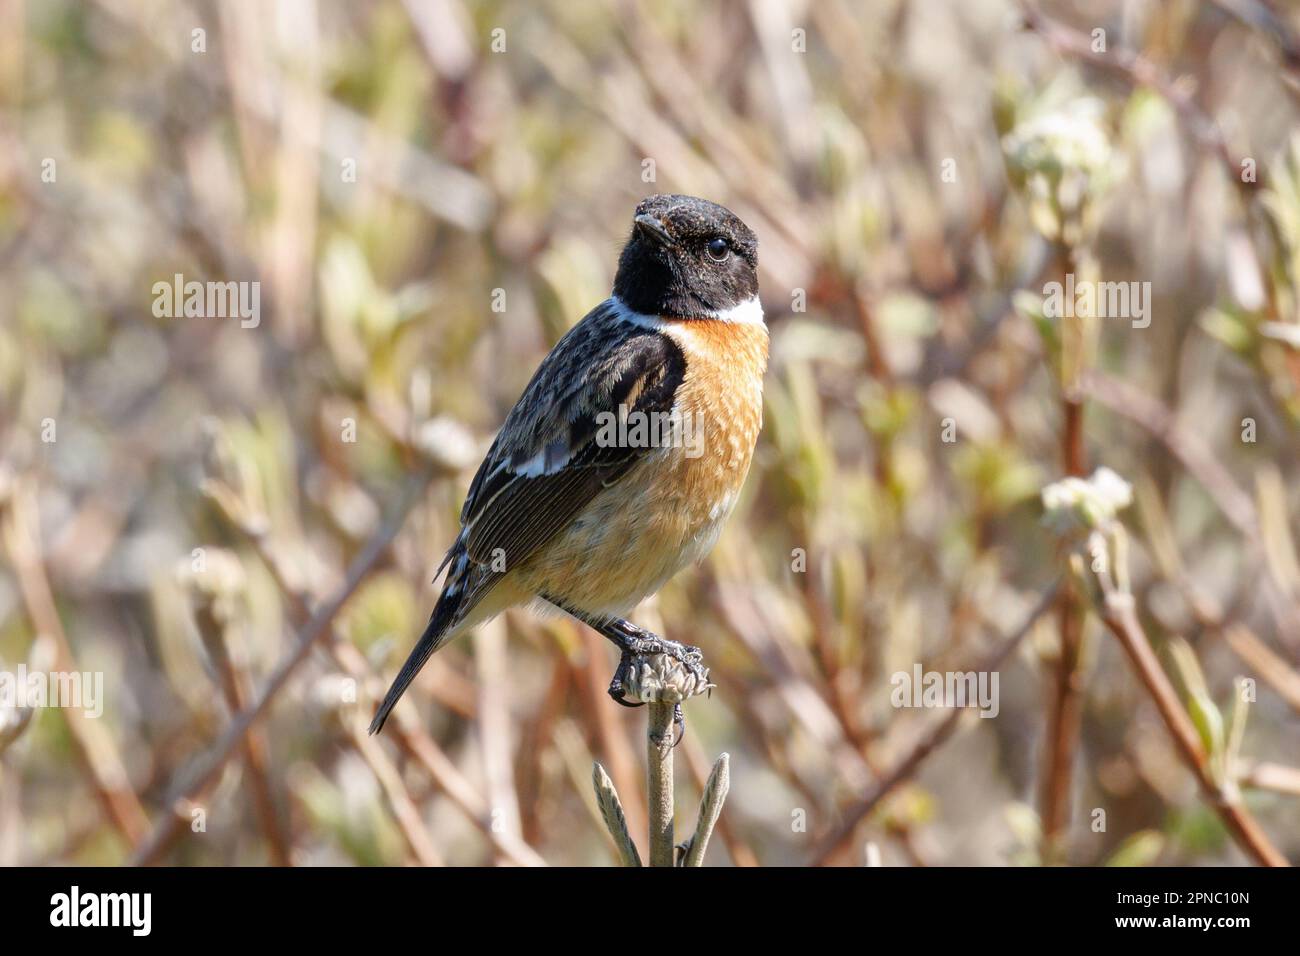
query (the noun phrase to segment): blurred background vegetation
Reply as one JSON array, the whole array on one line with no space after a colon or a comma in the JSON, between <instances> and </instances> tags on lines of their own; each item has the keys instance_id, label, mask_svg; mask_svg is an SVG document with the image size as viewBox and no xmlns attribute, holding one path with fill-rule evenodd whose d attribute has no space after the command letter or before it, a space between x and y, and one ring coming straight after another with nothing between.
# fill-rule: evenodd
<instances>
[{"instance_id":1,"label":"blurred background vegetation","mask_svg":"<svg viewBox=\"0 0 1300 956\"><path fill-rule=\"evenodd\" d=\"M652 192L696 193L730 206L759 234L763 299L773 338L764 430L744 497L714 553L632 616L669 637L701 645L719 689L688 707L689 733L678 751L680 806L688 812L716 753L731 753L732 791L708 857L711 864L835 864L1242 863L1251 859L1201 797L1147 690L1077 584L1001 664L997 719L968 719L882 791L877 787L946 714L890 706L894 672L974 668L1038 603L1065 566L1062 543L1044 527L1040 489L1065 474L1108 465L1135 487L1125 511L1137 614L1209 750L1277 849L1300 860L1300 575L1293 538L1300 487L1300 250L1299 15L1286 2L1186 0L1019 4L1010 0L637 2L0 0L0 662L104 672L106 705L98 721L62 709L0 715L0 863L612 863L589 786L593 758L610 770L638 838L644 834L643 715L607 701L613 649L573 621L514 612L436 655L383 737L363 735L375 701L421 628L473 468L543 354L607 292L635 201ZM1044 317L1044 284L1064 277L1152 283L1151 323ZM260 282L261 321L154 315L154 283L185 279ZM244 745L230 728L260 698L319 609L322 638L268 698ZM1238 676L1258 683L1243 734L1231 714Z\"/></svg>"}]
</instances>

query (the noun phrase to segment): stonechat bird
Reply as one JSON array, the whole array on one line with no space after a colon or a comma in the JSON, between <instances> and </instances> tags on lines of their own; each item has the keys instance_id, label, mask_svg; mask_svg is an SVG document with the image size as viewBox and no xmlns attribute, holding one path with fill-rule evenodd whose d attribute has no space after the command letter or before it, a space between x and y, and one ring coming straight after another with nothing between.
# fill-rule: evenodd
<instances>
[{"instance_id":1,"label":"stonechat bird","mask_svg":"<svg viewBox=\"0 0 1300 956\"><path fill-rule=\"evenodd\" d=\"M690 669L701 669L699 649L663 639L625 620L626 614L686 565L707 555L736 502L749 468L762 417L762 387L769 342L758 295L756 236L740 218L719 204L686 195L656 195L639 202L609 296L564 335L539 367L509 415L472 482L460 516L461 530L437 571L449 570L427 627L392 684L369 729L375 734L429 657L447 641L512 606L533 603L556 606L612 640L623 654L609 694L623 704L630 660L663 653Z\"/></svg>"}]
</instances>

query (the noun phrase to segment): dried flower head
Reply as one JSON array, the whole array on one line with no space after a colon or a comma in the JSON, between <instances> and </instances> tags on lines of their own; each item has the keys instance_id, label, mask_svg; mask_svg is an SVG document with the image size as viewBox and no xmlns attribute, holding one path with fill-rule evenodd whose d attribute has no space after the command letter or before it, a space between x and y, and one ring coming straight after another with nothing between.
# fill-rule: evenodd
<instances>
[{"instance_id":1,"label":"dried flower head","mask_svg":"<svg viewBox=\"0 0 1300 956\"><path fill-rule=\"evenodd\" d=\"M678 703L711 690L715 685L708 680L708 669L703 670L703 676L697 676L676 659L664 654L655 654L648 657L635 659L631 664L625 684L627 698L644 702L659 702Z\"/></svg>"}]
</instances>

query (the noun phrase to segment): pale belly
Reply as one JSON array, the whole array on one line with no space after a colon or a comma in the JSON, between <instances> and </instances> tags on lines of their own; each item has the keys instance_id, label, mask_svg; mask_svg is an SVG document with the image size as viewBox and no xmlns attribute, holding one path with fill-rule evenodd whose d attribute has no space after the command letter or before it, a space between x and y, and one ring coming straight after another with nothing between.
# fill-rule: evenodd
<instances>
[{"instance_id":1,"label":"pale belly","mask_svg":"<svg viewBox=\"0 0 1300 956\"><path fill-rule=\"evenodd\" d=\"M590 612L623 615L686 566L703 558L712 548L736 502L745 474L707 499L687 493L680 474L683 465L662 458L645 461L615 487L604 492L559 536L518 570L517 581L526 591L549 594ZM679 473L666 479L664 473Z\"/></svg>"}]
</instances>

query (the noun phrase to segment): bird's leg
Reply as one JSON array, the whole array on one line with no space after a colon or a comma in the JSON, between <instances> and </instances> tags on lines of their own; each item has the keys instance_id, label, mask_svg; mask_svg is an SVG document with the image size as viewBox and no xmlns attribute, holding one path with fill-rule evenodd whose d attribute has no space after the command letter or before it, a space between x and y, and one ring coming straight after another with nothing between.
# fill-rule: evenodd
<instances>
[{"instance_id":1,"label":"bird's leg","mask_svg":"<svg viewBox=\"0 0 1300 956\"><path fill-rule=\"evenodd\" d=\"M624 619L591 614L553 598L545 597L547 601L591 627L615 644L621 651L620 663L608 690L611 697L622 705L631 707L640 706L643 702L632 703L626 700L625 694L630 668L634 658L644 658L662 654L677 660L703 682L707 679L707 672L702 663L702 651L697 647L665 639ZM678 706L674 721L681 727L685 727Z\"/></svg>"},{"instance_id":2,"label":"bird's leg","mask_svg":"<svg viewBox=\"0 0 1300 956\"><path fill-rule=\"evenodd\" d=\"M680 662L689 668L702 662L702 653L700 648L665 639L624 619L618 618L579 618L612 641L626 653L646 657L657 654L664 654Z\"/></svg>"}]
</instances>

